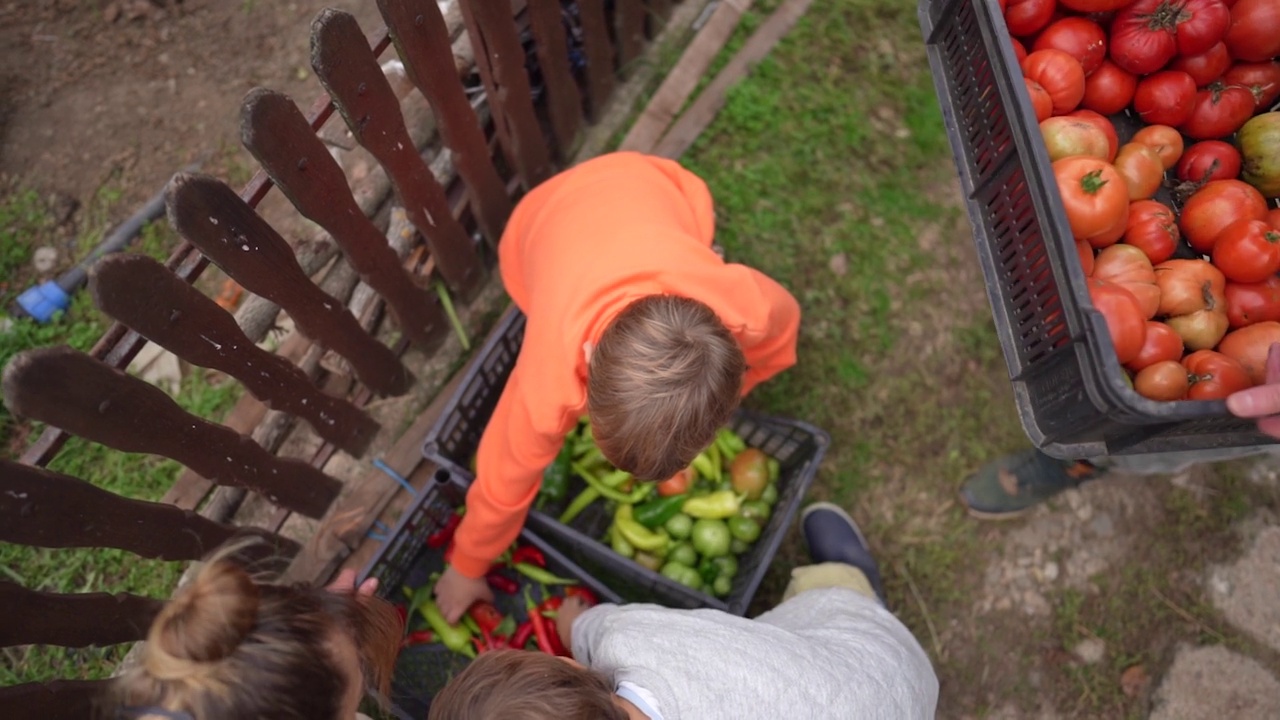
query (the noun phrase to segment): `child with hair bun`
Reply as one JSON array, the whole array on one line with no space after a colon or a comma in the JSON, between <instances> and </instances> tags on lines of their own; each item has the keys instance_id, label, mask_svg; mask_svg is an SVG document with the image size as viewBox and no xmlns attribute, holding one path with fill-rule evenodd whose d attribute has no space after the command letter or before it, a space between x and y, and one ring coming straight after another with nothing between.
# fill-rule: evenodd
<instances>
[{"instance_id":1,"label":"child with hair bun","mask_svg":"<svg viewBox=\"0 0 1280 720\"><path fill-rule=\"evenodd\" d=\"M401 621L392 606L373 596L375 582L354 590L354 572L345 572L328 588L282 586L257 582L224 551L204 563L191 581L160 611L152 624L138 662L113 682L105 703L105 717L147 720L299 720L350 720L356 717L367 685L386 696L402 630Z\"/></svg>"}]
</instances>

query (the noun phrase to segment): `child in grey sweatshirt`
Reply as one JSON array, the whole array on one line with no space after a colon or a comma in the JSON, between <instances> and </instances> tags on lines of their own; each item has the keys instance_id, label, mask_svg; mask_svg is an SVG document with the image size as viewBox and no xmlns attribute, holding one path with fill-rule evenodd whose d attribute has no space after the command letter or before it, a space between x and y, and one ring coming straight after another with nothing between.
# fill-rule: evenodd
<instances>
[{"instance_id":1,"label":"child in grey sweatshirt","mask_svg":"<svg viewBox=\"0 0 1280 720\"><path fill-rule=\"evenodd\" d=\"M592 608L566 601L556 625L576 661L523 651L484 654L453 680L432 703L430 720L587 720L700 720L897 718L926 720L934 717L939 685L927 657L914 637L883 605L879 574L859 529L842 509L821 502L805 510L801 523L814 565L794 569L782 604L752 620L713 610L675 610L652 605L602 605Z\"/></svg>"}]
</instances>

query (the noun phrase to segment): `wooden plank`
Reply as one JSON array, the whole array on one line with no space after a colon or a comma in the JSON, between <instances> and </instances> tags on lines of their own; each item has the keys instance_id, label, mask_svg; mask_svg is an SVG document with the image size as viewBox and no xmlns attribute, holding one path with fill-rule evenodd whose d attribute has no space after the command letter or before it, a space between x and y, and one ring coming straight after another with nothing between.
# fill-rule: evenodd
<instances>
[{"instance_id":1,"label":"wooden plank","mask_svg":"<svg viewBox=\"0 0 1280 720\"><path fill-rule=\"evenodd\" d=\"M547 106L552 131L555 138L557 158L562 165L571 157L581 125L583 109L582 96L569 63L569 52L559 3L535 2L527 7L535 41L539 66L548 97Z\"/></svg>"},{"instance_id":2,"label":"wooden plank","mask_svg":"<svg viewBox=\"0 0 1280 720\"><path fill-rule=\"evenodd\" d=\"M302 333L340 354L349 361L361 381L382 395L399 395L406 391L414 380L392 351L362 330L354 317L339 303L322 291L303 273L286 241L222 182L209 177L179 174L170 182L169 215L171 224L245 289L274 301L289 313Z\"/></svg>"},{"instance_id":3,"label":"wooden plank","mask_svg":"<svg viewBox=\"0 0 1280 720\"><path fill-rule=\"evenodd\" d=\"M257 87L247 95L242 106L241 140L299 212L328 231L342 249L345 257L365 282L385 298L403 333L424 352L431 352L442 342L447 331L447 321L436 297L413 283L379 231L360 209L351 193L342 169L308 125L304 116L286 95Z\"/></svg>"},{"instance_id":4,"label":"wooden plank","mask_svg":"<svg viewBox=\"0 0 1280 720\"><path fill-rule=\"evenodd\" d=\"M586 56L586 72L588 95L588 114L592 122L599 122L604 116L604 109L613 91L615 79L614 70L614 49L609 36L604 4L604 0L579 0L579 16L583 32L584 52Z\"/></svg>"},{"instance_id":5,"label":"wooden plank","mask_svg":"<svg viewBox=\"0 0 1280 720\"><path fill-rule=\"evenodd\" d=\"M527 191L551 176L552 166L546 142L534 108L532 93L525 65L525 55L510 8L506 3L489 0L458 0L477 59L477 63L500 140L509 147L515 170ZM500 98L498 105L494 104L494 98Z\"/></svg>"},{"instance_id":6,"label":"wooden plank","mask_svg":"<svg viewBox=\"0 0 1280 720\"><path fill-rule=\"evenodd\" d=\"M93 266L88 287L100 309L190 363L222 372L240 381L247 390L269 406L305 419L320 436L356 456L361 456L380 428L372 418L349 402L321 393L294 364L255 345L241 330L232 316L203 294L145 255L130 254L105 257Z\"/></svg>"},{"instance_id":7,"label":"wooden plank","mask_svg":"<svg viewBox=\"0 0 1280 720\"><path fill-rule=\"evenodd\" d=\"M373 155L386 170L412 223L426 240L440 273L451 289L468 299L478 289L484 273L474 245L450 210L444 191L415 147L401 114L399 101L370 49L357 21L351 14L330 8L320 12L312 26L311 64L322 84L330 94L356 140Z\"/></svg>"},{"instance_id":8,"label":"wooden plank","mask_svg":"<svg viewBox=\"0 0 1280 720\"><path fill-rule=\"evenodd\" d=\"M512 203L493 164L480 123L457 77L440 70L453 65L448 29L437 3L411 0L378 0L378 7L391 32L392 37L409 77L427 100L436 119L442 140L452 153L454 165L467 186L468 193L475 207L476 222L489 242L496 245L512 208Z\"/></svg>"},{"instance_id":9,"label":"wooden plank","mask_svg":"<svg viewBox=\"0 0 1280 720\"><path fill-rule=\"evenodd\" d=\"M266 540L272 555L293 554L298 549L295 542L268 533L217 523L169 504L132 499L101 489L86 481L50 471L0 459L0 541L44 548L101 547L121 549L143 557L172 561L199 559L234 537L254 537Z\"/></svg>"},{"instance_id":10,"label":"wooden plank","mask_svg":"<svg viewBox=\"0 0 1280 720\"><path fill-rule=\"evenodd\" d=\"M243 486L265 494L269 499L311 517L321 517L342 487L338 482L303 462L275 457L236 432L183 411L164 391L66 346L29 350L15 357L4 371L3 388L7 405L14 414L49 423L81 437L123 451L156 454L174 459L220 484Z\"/></svg>"},{"instance_id":11,"label":"wooden plank","mask_svg":"<svg viewBox=\"0 0 1280 720\"><path fill-rule=\"evenodd\" d=\"M752 5L755 0L721 0L712 15L699 31L623 139L618 149L647 153L651 151L706 73L707 69L736 29L743 15Z\"/></svg>"},{"instance_id":12,"label":"wooden plank","mask_svg":"<svg viewBox=\"0 0 1280 720\"><path fill-rule=\"evenodd\" d=\"M752 66L762 60L777 43L789 31L812 4L813 0L785 0L756 31L746 43L704 90L655 147L653 154L672 159L680 157L713 120L725 101L730 88L748 74Z\"/></svg>"},{"instance_id":13,"label":"wooden plank","mask_svg":"<svg viewBox=\"0 0 1280 720\"><path fill-rule=\"evenodd\" d=\"M618 64L624 75L626 69L640 54L643 48L645 37L646 8L643 0L615 0L614 7L615 35L617 42L617 52Z\"/></svg>"},{"instance_id":14,"label":"wooden plank","mask_svg":"<svg viewBox=\"0 0 1280 720\"><path fill-rule=\"evenodd\" d=\"M140 640L144 638L152 621L164 604L160 600L126 593L114 594L101 593L63 594L33 591L8 581L0 581L0 610L6 622L0 624L0 647L35 644L69 647L104 646Z\"/></svg>"},{"instance_id":15,"label":"wooden plank","mask_svg":"<svg viewBox=\"0 0 1280 720\"><path fill-rule=\"evenodd\" d=\"M35 718L42 720L84 720L95 717L98 704L109 684L107 680L63 680L46 683L30 683L0 688L0 717L20 719Z\"/></svg>"}]
</instances>

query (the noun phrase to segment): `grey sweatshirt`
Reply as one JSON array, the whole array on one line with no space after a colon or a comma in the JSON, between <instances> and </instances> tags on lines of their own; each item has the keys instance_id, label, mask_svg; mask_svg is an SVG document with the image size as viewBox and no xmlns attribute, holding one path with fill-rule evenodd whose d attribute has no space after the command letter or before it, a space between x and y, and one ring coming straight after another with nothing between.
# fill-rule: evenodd
<instances>
[{"instance_id":1,"label":"grey sweatshirt","mask_svg":"<svg viewBox=\"0 0 1280 720\"><path fill-rule=\"evenodd\" d=\"M935 714L939 686L928 657L906 627L877 602L849 589L831 588L805 592L751 621L716 610L675 610L652 605L600 605L581 614L572 627L573 655L583 664L611 676L615 685L627 682L651 693L663 720L820 719L932 719Z\"/></svg>"}]
</instances>

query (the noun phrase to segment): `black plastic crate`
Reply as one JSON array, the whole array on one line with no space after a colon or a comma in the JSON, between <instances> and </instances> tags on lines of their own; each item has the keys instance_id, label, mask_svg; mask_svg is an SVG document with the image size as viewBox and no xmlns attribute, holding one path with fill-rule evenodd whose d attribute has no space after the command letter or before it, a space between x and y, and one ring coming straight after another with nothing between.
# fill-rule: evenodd
<instances>
[{"instance_id":1,"label":"black plastic crate","mask_svg":"<svg viewBox=\"0 0 1280 720\"><path fill-rule=\"evenodd\" d=\"M1140 396L1127 384L1102 316L1093 308L1045 146L1044 146L997 0L920 0L918 10L934 80L973 230L998 335L1008 367L1022 424L1032 442L1050 455L1070 459L1115 455L1275 444L1276 440L1258 432L1254 423L1229 416L1223 401L1154 402Z\"/></svg>"},{"instance_id":2,"label":"black plastic crate","mask_svg":"<svg viewBox=\"0 0 1280 720\"><path fill-rule=\"evenodd\" d=\"M357 583L374 576L379 580L379 595L393 602L405 602L402 586L417 588L426 584L431 574L443 570L443 549L428 549L425 544L426 538L444 524L465 499L465 487L446 470L439 470L431 483L419 493L410 507L405 511L385 542L361 573ZM397 660L392 686L391 700L397 717L418 719L427 717L432 697L455 675L467 666L468 660L439 644L416 645L402 650ZM546 555L548 570L563 577L580 579L583 586L592 590L602 602L621 603L619 595L599 580L588 573L530 530L525 529L518 541L536 547ZM505 614L512 615L520 622L527 618L522 591L529 582L520 575L510 573L521 582L521 594L509 595L495 592L495 607Z\"/></svg>"},{"instance_id":3,"label":"black plastic crate","mask_svg":"<svg viewBox=\"0 0 1280 720\"><path fill-rule=\"evenodd\" d=\"M589 572L604 579L627 600L687 608L710 607L744 615L812 481L830 440L826 432L805 423L739 411L730 424L747 444L778 460L782 470L778 481L779 499L760 537L740 559L730 595L723 599L689 588L617 554L601 540L611 521L603 501L597 501L567 526L556 521L565 506L586 484L579 478L573 477L566 502L532 510L527 523L545 538L567 552ZM483 432L518 357L525 325L525 317L514 308L504 316L475 361L435 427L427 435L423 455L470 483L475 477L469 466Z\"/></svg>"}]
</instances>

